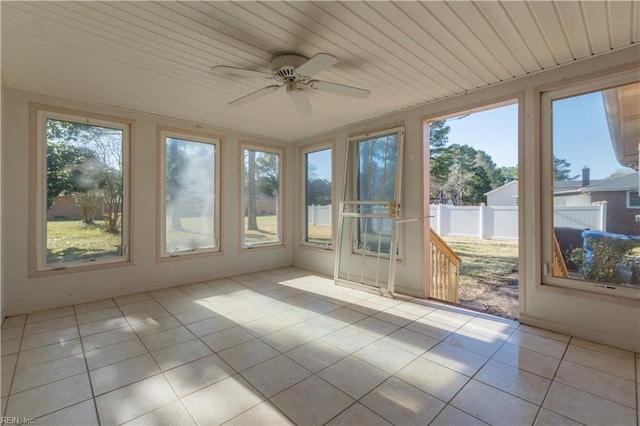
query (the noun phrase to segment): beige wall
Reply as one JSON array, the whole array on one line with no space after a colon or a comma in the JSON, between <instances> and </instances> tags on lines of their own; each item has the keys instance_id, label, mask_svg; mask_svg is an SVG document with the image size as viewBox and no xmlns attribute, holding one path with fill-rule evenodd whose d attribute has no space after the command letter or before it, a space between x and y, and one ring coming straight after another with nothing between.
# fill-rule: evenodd
<instances>
[{"instance_id":1,"label":"beige wall","mask_svg":"<svg viewBox=\"0 0 640 426\"><path fill-rule=\"evenodd\" d=\"M423 169L422 152L423 138L422 119L437 118L509 99L520 98L520 145L519 162L521 166L519 183L520 225L520 305L521 321L633 350L640 351L640 300L541 285L540 242L540 129L539 91L576 80L609 74L614 67L639 66L640 46L629 48L491 87L342 129L300 142L298 147L329 139L335 140L336 194L342 194L346 140L349 135L403 125L406 129L404 163L403 202L403 218L424 217L422 194L427 193L422 186ZM424 288L428 272L425 258L423 231L419 222L407 223L403 228L405 261L398 264L396 286L399 291L418 296L426 295ZM294 252L294 265L332 275L334 252L299 247ZM301 218L298 213L296 223L299 234Z\"/></svg>"},{"instance_id":2,"label":"beige wall","mask_svg":"<svg viewBox=\"0 0 640 426\"><path fill-rule=\"evenodd\" d=\"M10 204L2 202L2 211L4 222L2 237L5 249L3 253L4 265L11 265L5 269L6 296L4 300L8 315L77 303L237 274L291 265L292 249L290 232L285 231L285 246L276 248L263 248L240 252L239 243L240 209L238 176L239 160L239 140L283 146L281 142L229 132L203 126L110 108L102 107L5 88L4 135L2 174L3 200L11 200ZM132 166L132 213L133 265L85 272L65 273L31 279L28 274L28 265L29 141L29 101L135 120L135 132L132 136L134 159ZM160 262L156 262L156 185L157 125L222 135L222 219L221 254L180 259ZM292 162L285 162L285 214L290 216L292 203L288 196L291 192ZM285 160L293 157L287 154Z\"/></svg>"},{"instance_id":3,"label":"beige wall","mask_svg":"<svg viewBox=\"0 0 640 426\"><path fill-rule=\"evenodd\" d=\"M2 164L4 156L4 140L3 135L4 127L4 123L3 119L4 115L4 82L0 80L0 323L4 320L6 311L5 308L5 282L4 277L5 273L4 264L3 248L4 244L4 236L2 229L4 225L3 218L2 206L4 206L2 185L3 179L3 169Z\"/></svg>"},{"instance_id":4,"label":"beige wall","mask_svg":"<svg viewBox=\"0 0 640 426\"><path fill-rule=\"evenodd\" d=\"M6 313L13 314L153 289L218 277L294 264L315 271L332 274L334 257L333 251L299 247L300 221L300 168L298 151L300 146L317 142L334 141L335 193L337 197L342 193L346 140L349 135L403 125L405 130L403 201L403 218L424 217L423 193L423 119L433 118L508 99L520 98L521 133L520 138L520 238L521 264L520 309L522 321L598 341L640 351L640 300L541 285L539 196L540 188L539 92L544 87L595 73L605 74L613 67L627 65L640 58L640 46L629 48L552 70L331 132L287 147L285 214L296 220L285 220L285 247L241 252L239 248L238 151L239 139L271 143L250 136L210 129L213 133L223 134L224 175L222 192L223 254L158 263L156 259L156 124L197 130L192 124L80 103L6 88L3 94L5 98L2 197L13 201L10 209L2 202L4 251L2 257L5 265L11 265L4 272ZM28 123L29 101L33 101L133 119L136 123L134 142L133 218L134 266L35 278L28 277ZM426 265L422 222L411 222L402 229L403 259L398 265L396 288L402 293L425 296L424 286L428 272Z\"/></svg>"}]
</instances>

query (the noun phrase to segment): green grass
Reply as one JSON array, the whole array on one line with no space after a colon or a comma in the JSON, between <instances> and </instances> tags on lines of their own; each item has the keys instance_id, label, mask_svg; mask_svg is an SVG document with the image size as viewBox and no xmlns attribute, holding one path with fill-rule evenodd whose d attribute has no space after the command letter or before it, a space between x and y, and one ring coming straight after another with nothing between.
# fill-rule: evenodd
<instances>
[{"instance_id":1,"label":"green grass","mask_svg":"<svg viewBox=\"0 0 640 426\"><path fill-rule=\"evenodd\" d=\"M212 247L215 242L213 238L214 233L213 224L210 218L203 220L198 217L182 217L180 220L181 230L172 229L171 224L171 217L167 217L166 222L167 226L166 233L166 250L170 252L176 249L182 250L187 249L193 249L205 247Z\"/></svg>"},{"instance_id":2,"label":"green grass","mask_svg":"<svg viewBox=\"0 0 640 426\"><path fill-rule=\"evenodd\" d=\"M307 229L307 241L320 244L331 244L332 238L332 227L324 225L309 225Z\"/></svg>"},{"instance_id":3,"label":"green grass","mask_svg":"<svg viewBox=\"0 0 640 426\"><path fill-rule=\"evenodd\" d=\"M517 242L451 237L443 237L445 241L462 260L460 267L460 284L459 295L461 304L476 309L509 318L518 318L518 246Z\"/></svg>"},{"instance_id":4,"label":"green grass","mask_svg":"<svg viewBox=\"0 0 640 426\"><path fill-rule=\"evenodd\" d=\"M244 227L245 243L248 245L259 243L273 242L278 240L277 225L277 215L273 215L269 216L257 216L258 230L248 230L248 218L244 217ZM326 226L314 225L308 227L308 239L312 242L323 244L330 244L332 237L332 230L331 226Z\"/></svg>"},{"instance_id":5,"label":"green grass","mask_svg":"<svg viewBox=\"0 0 640 426\"><path fill-rule=\"evenodd\" d=\"M277 242L279 238L277 226L277 215L272 215L270 216L258 216L257 218L258 230L248 230L248 217L244 217L244 236L246 245L256 244L260 243Z\"/></svg>"},{"instance_id":6,"label":"green grass","mask_svg":"<svg viewBox=\"0 0 640 426\"><path fill-rule=\"evenodd\" d=\"M100 220L96 220L93 224L87 225L78 220L69 220L65 221L47 221L47 263L52 263L73 261L91 259L99 257L120 255L121 251L121 238L120 234L111 234L104 231L104 223Z\"/></svg>"}]
</instances>

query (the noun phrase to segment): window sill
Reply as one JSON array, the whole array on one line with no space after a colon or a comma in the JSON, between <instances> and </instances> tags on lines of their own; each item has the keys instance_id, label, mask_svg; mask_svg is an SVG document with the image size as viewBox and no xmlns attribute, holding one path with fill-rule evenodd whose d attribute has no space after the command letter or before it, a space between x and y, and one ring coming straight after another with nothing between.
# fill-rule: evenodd
<instances>
[{"instance_id":1,"label":"window sill","mask_svg":"<svg viewBox=\"0 0 640 426\"><path fill-rule=\"evenodd\" d=\"M44 269L37 270L35 269L31 269L29 275L30 278L38 278L51 276L98 271L100 270L135 266L132 260L118 260L119 261L93 263L85 265L78 265L78 264L59 267L51 267Z\"/></svg>"}]
</instances>

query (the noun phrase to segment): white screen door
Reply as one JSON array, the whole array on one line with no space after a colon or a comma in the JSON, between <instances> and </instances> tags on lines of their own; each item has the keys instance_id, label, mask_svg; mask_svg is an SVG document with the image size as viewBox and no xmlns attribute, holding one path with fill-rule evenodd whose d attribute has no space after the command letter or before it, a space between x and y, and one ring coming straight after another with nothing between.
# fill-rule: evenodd
<instances>
[{"instance_id":1,"label":"white screen door","mask_svg":"<svg viewBox=\"0 0 640 426\"><path fill-rule=\"evenodd\" d=\"M403 128L395 128L390 130L349 138L345 178L345 189L340 207L338 230L338 248L336 252L335 278L336 283L349 286L364 287L365 290L384 291L392 291L395 268L395 260L398 254L396 223L400 198L400 190L402 163Z\"/></svg>"}]
</instances>

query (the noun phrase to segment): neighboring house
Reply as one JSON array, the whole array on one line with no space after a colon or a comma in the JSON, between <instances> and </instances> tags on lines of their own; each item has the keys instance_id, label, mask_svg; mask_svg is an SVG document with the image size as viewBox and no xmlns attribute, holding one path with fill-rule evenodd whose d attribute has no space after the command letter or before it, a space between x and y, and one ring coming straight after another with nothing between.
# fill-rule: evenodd
<instances>
[{"instance_id":1,"label":"neighboring house","mask_svg":"<svg viewBox=\"0 0 640 426\"><path fill-rule=\"evenodd\" d=\"M640 225L636 221L635 217L640 214L640 200L638 196L638 190L640 186L639 174L636 172L617 177L598 180L589 181L588 169L584 169L582 181L570 181L556 182L554 186L554 206L587 206L603 202L607 203L606 231L614 233L639 235Z\"/></svg>"},{"instance_id":2,"label":"neighboring house","mask_svg":"<svg viewBox=\"0 0 640 426\"><path fill-rule=\"evenodd\" d=\"M636 172L615 178L602 180L596 183L592 183L588 186L581 188L581 192L590 197L591 203L600 202L607 202L607 231L614 233L640 235L640 223L636 222L636 216L640 214L640 199L638 191L640 187L640 177L638 172Z\"/></svg>"},{"instance_id":3,"label":"neighboring house","mask_svg":"<svg viewBox=\"0 0 640 426\"><path fill-rule=\"evenodd\" d=\"M601 182L603 180L590 180L590 170L587 166L582 169L582 180L556 181L554 183L554 206L558 207L563 206L588 206L592 205L592 201L589 195L582 192L581 188Z\"/></svg>"},{"instance_id":4,"label":"neighboring house","mask_svg":"<svg viewBox=\"0 0 640 426\"><path fill-rule=\"evenodd\" d=\"M518 181L514 180L503 185L490 191L485 193L487 197L487 206L518 206Z\"/></svg>"},{"instance_id":5,"label":"neighboring house","mask_svg":"<svg viewBox=\"0 0 640 426\"><path fill-rule=\"evenodd\" d=\"M47 220L80 220L82 216L78 205L75 196L71 195L61 195L56 197L51 207L47 212ZM104 205L101 204L101 206L96 213L95 219L102 219L104 212Z\"/></svg>"},{"instance_id":6,"label":"neighboring house","mask_svg":"<svg viewBox=\"0 0 640 426\"><path fill-rule=\"evenodd\" d=\"M636 172L613 178L594 180L589 180L589 168L583 168L582 180L560 181L554 183L554 207L589 206L598 203L607 202L606 213L606 231L614 233L639 235L640 231L640 223L636 222L636 216L640 214L640 197L638 191L640 187L640 175ZM513 181L486 193L488 206L513 206L518 204L518 186L517 181Z\"/></svg>"}]
</instances>

